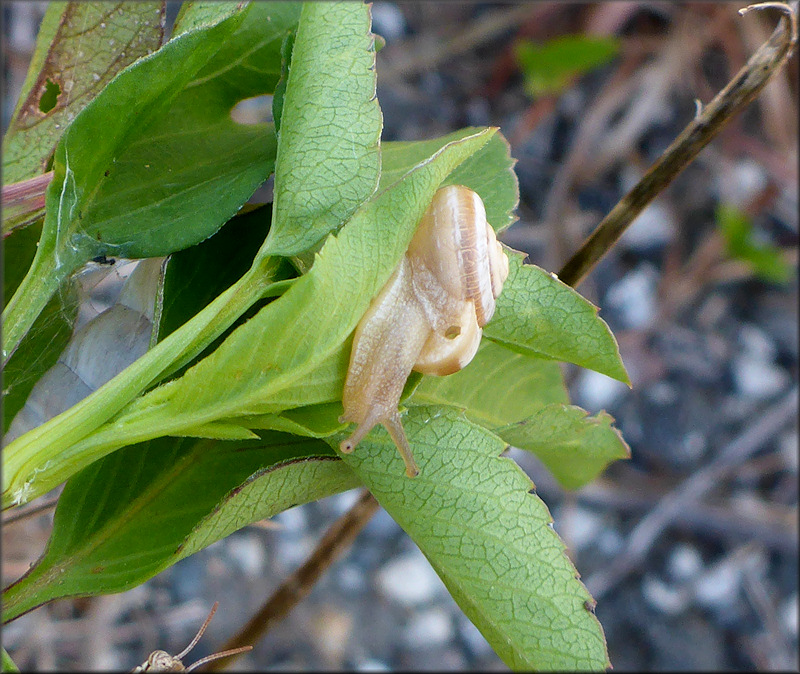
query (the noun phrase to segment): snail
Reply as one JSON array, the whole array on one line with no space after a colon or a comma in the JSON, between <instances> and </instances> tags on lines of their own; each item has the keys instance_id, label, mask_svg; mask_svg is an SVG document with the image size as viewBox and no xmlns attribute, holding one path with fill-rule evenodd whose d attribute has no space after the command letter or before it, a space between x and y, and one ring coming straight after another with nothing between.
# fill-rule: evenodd
<instances>
[{"instance_id":1,"label":"snail","mask_svg":"<svg viewBox=\"0 0 800 674\"><path fill-rule=\"evenodd\" d=\"M405 254L389 280L374 299L356 328L342 399L344 412L339 421L357 423L355 431L340 444L340 452L350 453L375 425L382 424L388 431L404 461L407 475L412 478L419 473L401 422L398 405L405 383L412 370L429 375L443 376L459 371L471 361L478 349L484 325L489 321L509 270L509 261L486 218L485 208L478 194L464 186L452 185L438 189L422 218Z\"/></svg>"}]
</instances>

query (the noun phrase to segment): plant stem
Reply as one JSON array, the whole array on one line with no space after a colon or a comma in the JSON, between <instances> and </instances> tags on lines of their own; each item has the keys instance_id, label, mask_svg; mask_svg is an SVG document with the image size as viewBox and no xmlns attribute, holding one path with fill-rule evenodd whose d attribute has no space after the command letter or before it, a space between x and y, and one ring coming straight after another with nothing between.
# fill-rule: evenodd
<instances>
[{"instance_id":1,"label":"plant stem","mask_svg":"<svg viewBox=\"0 0 800 674\"><path fill-rule=\"evenodd\" d=\"M47 492L90 463L104 455L68 452L66 451L115 415L134 398L169 371L189 361L203 350L261 297L275 275L280 261L268 258L254 266L235 284L219 296L203 310L115 377L71 408L13 441L3 451L3 482L2 509L21 504Z\"/></svg>"},{"instance_id":2,"label":"plant stem","mask_svg":"<svg viewBox=\"0 0 800 674\"><path fill-rule=\"evenodd\" d=\"M737 74L691 122L651 167L639 182L626 194L600 223L581 247L564 265L558 275L561 281L575 288L600 259L609 251L625 230L654 198L669 185L672 181L722 129L731 119L755 98L770 79L789 58L797 38L796 9L781 3L761 3L741 10L770 8L779 9L785 13L769 40L760 47Z\"/></svg>"},{"instance_id":3,"label":"plant stem","mask_svg":"<svg viewBox=\"0 0 800 674\"><path fill-rule=\"evenodd\" d=\"M14 230L32 223L44 214L46 190L53 178L53 170L29 179L8 185L2 186L2 207L3 211L2 230L3 238L7 237Z\"/></svg>"},{"instance_id":4,"label":"plant stem","mask_svg":"<svg viewBox=\"0 0 800 674\"><path fill-rule=\"evenodd\" d=\"M359 532L379 508L377 500L368 491L363 490L360 497L353 507L333 524L324 535L308 559L292 574L285 580L259 610L238 633L223 646L223 650L239 648L257 642L276 623L287 615L310 591L314 584L339 556L354 540ZM200 671L219 671L231 664L239 655L235 655L223 662L218 661L200 669Z\"/></svg>"},{"instance_id":5,"label":"plant stem","mask_svg":"<svg viewBox=\"0 0 800 674\"><path fill-rule=\"evenodd\" d=\"M2 339L2 363L4 368L7 363L44 308L63 282L79 266L79 255L71 255L69 259L57 259L55 252L55 243L43 234L39 246L28 271L3 312L2 321L3 332Z\"/></svg>"}]
</instances>

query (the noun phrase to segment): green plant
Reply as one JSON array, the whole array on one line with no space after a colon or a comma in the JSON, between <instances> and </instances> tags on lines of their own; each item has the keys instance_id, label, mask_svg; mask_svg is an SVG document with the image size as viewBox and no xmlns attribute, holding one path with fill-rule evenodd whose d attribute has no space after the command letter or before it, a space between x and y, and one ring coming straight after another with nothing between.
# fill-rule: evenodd
<instances>
[{"instance_id":1,"label":"green plant","mask_svg":"<svg viewBox=\"0 0 800 674\"><path fill-rule=\"evenodd\" d=\"M739 209L731 205L721 204L716 208L715 217L717 226L724 239L727 254L733 258L745 262L752 270L757 277L767 282L780 283L785 283L791 278L792 268L789 262L783 257L779 248L767 242L759 241L756 237L752 221L748 216Z\"/></svg>"},{"instance_id":2,"label":"green plant","mask_svg":"<svg viewBox=\"0 0 800 674\"><path fill-rule=\"evenodd\" d=\"M527 92L532 96L537 96L557 94L567 88L575 78L612 60L619 53L620 43L616 37L596 37L585 35L567 35L539 45L527 40L515 44L515 54L523 73Z\"/></svg>"},{"instance_id":3,"label":"green plant","mask_svg":"<svg viewBox=\"0 0 800 674\"><path fill-rule=\"evenodd\" d=\"M440 185L465 185L482 196L489 224L499 232L511 224L519 193L507 142L496 128L466 129L427 142L381 142L382 115L375 93L375 46L368 6L358 3L190 3L182 8L169 41L161 45L162 4L69 3L48 8L28 79L4 143L4 178L19 183L52 170L43 221L17 212L4 225L6 252L4 331L4 430L58 359L71 330L76 301L70 289L72 275L92 259L171 257L147 282L159 285L141 312L151 322L150 349L120 373L62 413L15 438L3 451L3 508L24 504L65 482L47 549L37 565L4 592L4 623L52 599L125 591L243 526L291 507L363 484L421 548L463 610L511 668L601 669L609 665L601 627L591 611L593 603L550 525L551 517L522 470L500 454L509 443L536 453L566 488L583 485L629 451L605 413L592 417L570 405L557 361L571 362L628 382L615 340L593 306L564 283L510 251L510 272L476 357L464 370L443 378L411 376L403 394L403 424L422 475L409 479L386 431L377 428L349 455L337 451L350 427L340 422L342 392L355 327L404 254L417 224ZM240 125L229 114L240 100L272 93L274 124ZM258 207L242 207L273 172L274 199ZM94 55L87 72L76 69L75 25L80 25L80 52ZM42 95L50 107L55 85L60 93L42 122Z\"/></svg>"}]
</instances>

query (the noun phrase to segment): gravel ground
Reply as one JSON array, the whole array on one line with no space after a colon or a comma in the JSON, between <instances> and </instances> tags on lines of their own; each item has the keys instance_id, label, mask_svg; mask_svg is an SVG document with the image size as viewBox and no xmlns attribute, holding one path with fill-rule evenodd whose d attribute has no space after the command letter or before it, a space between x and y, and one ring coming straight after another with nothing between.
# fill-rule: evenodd
<instances>
[{"instance_id":1,"label":"gravel ground","mask_svg":"<svg viewBox=\"0 0 800 674\"><path fill-rule=\"evenodd\" d=\"M511 448L510 453L531 476L597 605L615 670L798 670L797 393L798 368L797 57L649 208L580 287L614 331L634 385L631 390L595 373L568 366L565 372L573 402L592 412L608 410L632 448L632 459L612 465L599 480L573 494L562 491L531 455ZM428 139L467 125L498 125L510 141L521 188L520 220L503 236L506 243L529 254L531 262L555 271L693 116L696 98L707 102L769 34L776 18L770 14L738 17L739 3L462 4L464 3L374 3L374 29L388 41L377 61L386 140ZM157 648L179 652L189 641L215 600L221 603L215 619L188 662L211 652L238 630L309 553L326 528L357 500L355 490L285 512L262 526L249 526L122 595L56 602L20 618L3 630L3 643L23 669L129 669ZM495 670L506 669L476 629L466 620L418 549L386 513L381 510L299 606L236 664L240 669ZM547 40L568 33L623 36L623 48L616 60L578 79L561 94L533 99L526 94L512 47L517 39ZM763 282L744 264L726 256L713 216L719 203L739 207L752 218L757 239L780 247L794 271L785 285ZM21 84L43 3L3 3L7 88ZM52 517L47 514L3 527L3 584L19 576L43 549ZM2 110L7 124L9 95Z\"/></svg>"}]
</instances>

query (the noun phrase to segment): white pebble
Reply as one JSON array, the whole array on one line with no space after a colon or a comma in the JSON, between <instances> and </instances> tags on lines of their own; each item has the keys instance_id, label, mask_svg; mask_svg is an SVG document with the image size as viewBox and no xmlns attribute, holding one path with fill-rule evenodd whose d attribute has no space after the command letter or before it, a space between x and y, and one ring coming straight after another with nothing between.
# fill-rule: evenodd
<instances>
[{"instance_id":1,"label":"white pebble","mask_svg":"<svg viewBox=\"0 0 800 674\"><path fill-rule=\"evenodd\" d=\"M355 671L364 672L389 672L393 670L385 663L381 661L373 659L369 659L362 661L355 666Z\"/></svg>"},{"instance_id":2,"label":"white pebble","mask_svg":"<svg viewBox=\"0 0 800 674\"><path fill-rule=\"evenodd\" d=\"M786 630L793 639L797 639L798 635L798 595L795 591L781 606L779 610L780 619Z\"/></svg>"},{"instance_id":3,"label":"white pebble","mask_svg":"<svg viewBox=\"0 0 800 674\"><path fill-rule=\"evenodd\" d=\"M414 648L419 648L427 646L436 646L445 644L452 639L454 631L451 617L442 609L431 609L415 614L404 631L404 640L407 645Z\"/></svg>"},{"instance_id":4,"label":"white pebble","mask_svg":"<svg viewBox=\"0 0 800 674\"><path fill-rule=\"evenodd\" d=\"M596 540L603 527L603 521L602 517L588 510L578 507L559 508L554 518L556 529L567 544L576 551L584 549Z\"/></svg>"},{"instance_id":5,"label":"white pebble","mask_svg":"<svg viewBox=\"0 0 800 674\"><path fill-rule=\"evenodd\" d=\"M752 400L761 400L769 398L783 390L789 381L789 375L785 370L778 366L747 354L742 354L733 358L732 371L735 386L741 395Z\"/></svg>"},{"instance_id":6,"label":"white pebble","mask_svg":"<svg viewBox=\"0 0 800 674\"><path fill-rule=\"evenodd\" d=\"M651 606L668 615L676 615L685 610L689 600L689 593L682 589L669 585L662 580L656 577L651 574L647 574L642 581L642 593L644 598Z\"/></svg>"},{"instance_id":7,"label":"white pebble","mask_svg":"<svg viewBox=\"0 0 800 674\"><path fill-rule=\"evenodd\" d=\"M339 566L337 577L338 583L342 590L348 593L360 592L364 590L366 585L365 581L364 572L355 564L346 563Z\"/></svg>"},{"instance_id":8,"label":"white pebble","mask_svg":"<svg viewBox=\"0 0 800 674\"><path fill-rule=\"evenodd\" d=\"M743 159L724 168L728 169L718 173L714 185L719 195L720 201L738 208L744 207L768 185L768 178L762 166L756 161L749 159Z\"/></svg>"},{"instance_id":9,"label":"white pebble","mask_svg":"<svg viewBox=\"0 0 800 674\"><path fill-rule=\"evenodd\" d=\"M386 39L387 43L399 38L403 36L406 28L406 23L402 12L394 3L388 2L381 2L372 4L372 15L374 31Z\"/></svg>"},{"instance_id":10,"label":"white pebble","mask_svg":"<svg viewBox=\"0 0 800 674\"><path fill-rule=\"evenodd\" d=\"M743 324L738 331L738 341L742 346L744 352L753 357L768 362L773 361L777 355L775 343L769 338L765 332L756 326L751 324Z\"/></svg>"},{"instance_id":11,"label":"white pebble","mask_svg":"<svg viewBox=\"0 0 800 674\"><path fill-rule=\"evenodd\" d=\"M331 507L336 516L342 515L353 507L360 497L360 490L356 489L353 489L337 494L331 496L328 500Z\"/></svg>"},{"instance_id":12,"label":"white pebble","mask_svg":"<svg viewBox=\"0 0 800 674\"><path fill-rule=\"evenodd\" d=\"M288 509L277 514L273 519L275 522L279 523L286 533L300 534L305 531L307 524L307 516L306 511L303 506L298 506Z\"/></svg>"},{"instance_id":13,"label":"white pebble","mask_svg":"<svg viewBox=\"0 0 800 674\"><path fill-rule=\"evenodd\" d=\"M630 328L644 328L649 326L655 318L657 309L656 294L656 287L658 279L658 272L651 264L643 264L612 285L608 290L605 297L605 302L608 307L614 309L619 315L625 327Z\"/></svg>"},{"instance_id":14,"label":"white pebble","mask_svg":"<svg viewBox=\"0 0 800 674\"><path fill-rule=\"evenodd\" d=\"M445 589L443 584L421 552L416 551L405 554L390 561L377 573L377 581L379 590L384 596L401 604L409 606L421 604L429 600Z\"/></svg>"},{"instance_id":15,"label":"white pebble","mask_svg":"<svg viewBox=\"0 0 800 674\"><path fill-rule=\"evenodd\" d=\"M582 406L591 412L597 412L612 405L616 400L628 391L628 387L624 384L605 375L591 370L582 370L579 375L576 385L576 392Z\"/></svg>"},{"instance_id":16,"label":"white pebble","mask_svg":"<svg viewBox=\"0 0 800 674\"><path fill-rule=\"evenodd\" d=\"M597 546L600 552L610 557L620 553L624 545L624 541L619 532L614 529L605 528L601 532L597 539Z\"/></svg>"},{"instance_id":17,"label":"white pebble","mask_svg":"<svg viewBox=\"0 0 800 674\"><path fill-rule=\"evenodd\" d=\"M664 246L673 238L676 227L675 222L670 209L665 206L661 201L655 201L643 210L624 232L619 242L622 246L634 251L641 252Z\"/></svg>"},{"instance_id":18,"label":"white pebble","mask_svg":"<svg viewBox=\"0 0 800 674\"><path fill-rule=\"evenodd\" d=\"M706 607L720 609L730 606L737 602L742 579L742 570L740 565L729 560L713 566L700 576L695 583L695 593L698 603Z\"/></svg>"},{"instance_id":19,"label":"white pebble","mask_svg":"<svg viewBox=\"0 0 800 674\"><path fill-rule=\"evenodd\" d=\"M241 535L227 538L228 555L236 563L247 576L254 578L262 575L265 561L265 557L264 546L257 536L251 535L244 536Z\"/></svg>"},{"instance_id":20,"label":"white pebble","mask_svg":"<svg viewBox=\"0 0 800 674\"><path fill-rule=\"evenodd\" d=\"M685 581L693 579L702 571L704 564L701 556L697 549L690 545L683 543L674 546L669 556L668 567L671 577L678 581Z\"/></svg>"}]
</instances>

